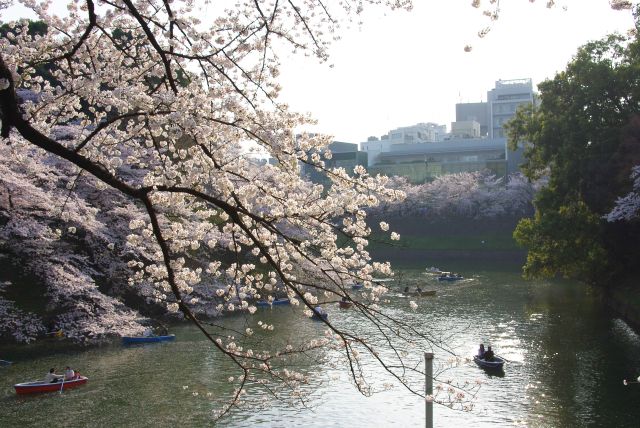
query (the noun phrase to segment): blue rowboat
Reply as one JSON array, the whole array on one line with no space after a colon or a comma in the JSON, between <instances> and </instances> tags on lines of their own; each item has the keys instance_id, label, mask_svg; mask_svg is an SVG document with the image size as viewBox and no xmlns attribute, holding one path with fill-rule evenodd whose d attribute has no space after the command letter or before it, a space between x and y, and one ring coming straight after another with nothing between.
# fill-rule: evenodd
<instances>
[{"instance_id":1,"label":"blue rowboat","mask_svg":"<svg viewBox=\"0 0 640 428\"><path fill-rule=\"evenodd\" d=\"M329 317L328 316L327 312L320 306L316 306L313 310L313 312L312 319L318 321L325 320Z\"/></svg>"},{"instance_id":2,"label":"blue rowboat","mask_svg":"<svg viewBox=\"0 0 640 428\"><path fill-rule=\"evenodd\" d=\"M354 290L358 290L363 288L364 286L364 284L359 283L357 284L353 284L351 288Z\"/></svg>"},{"instance_id":3,"label":"blue rowboat","mask_svg":"<svg viewBox=\"0 0 640 428\"><path fill-rule=\"evenodd\" d=\"M491 361L487 361L478 357L476 354L473 358L474 362L479 366L486 369L491 369L498 370L502 369L505 362L505 360L495 355Z\"/></svg>"},{"instance_id":4,"label":"blue rowboat","mask_svg":"<svg viewBox=\"0 0 640 428\"><path fill-rule=\"evenodd\" d=\"M464 279L462 275L450 274L443 274L439 276L438 277L438 281L455 281Z\"/></svg>"},{"instance_id":5,"label":"blue rowboat","mask_svg":"<svg viewBox=\"0 0 640 428\"><path fill-rule=\"evenodd\" d=\"M8 366L12 364L12 362L7 360L0 360L0 367L4 366Z\"/></svg>"},{"instance_id":6,"label":"blue rowboat","mask_svg":"<svg viewBox=\"0 0 640 428\"><path fill-rule=\"evenodd\" d=\"M262 300L254 302L257 307L266 307L278 305L290 305L291 303L289 299L287 298L280 298L272 301L271 303L267 301Z\"/></svg>"},{"instance_id":7,"label":"blue rowboat","mask_svg":"<svg viewBox=\"0 0 640 428\"><path fill-rule=\"evenodd\" d=\"M161 342L166 341L171 341L175 339L175 334L170 335L148 336L139 336L133 337L127 336L123 336L122 339L123 344L151 343Z\"/></svg>"}]
</instances>

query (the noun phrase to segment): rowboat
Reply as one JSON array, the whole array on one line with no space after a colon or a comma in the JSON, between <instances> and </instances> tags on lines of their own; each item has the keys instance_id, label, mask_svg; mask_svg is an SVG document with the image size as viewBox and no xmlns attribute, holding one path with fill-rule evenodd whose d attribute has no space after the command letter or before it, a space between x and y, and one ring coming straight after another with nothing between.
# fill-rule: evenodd
<instances>
[{"instance_id":1,"label":"rowboat","mask_svg":"<svg viewBox=\"0 0 640 428\"><path fill-rule=\"evenodd\" d=\"M439 276L438 277L438 281L453 281L462 280L464 277L462 275L456 274L447 273L443 273Z\"/></svg>"},{"instance_id":2,"label":"rowboat","mask_svg":"<svg viewBox=\"0 0 640 428\"><path fill-rule=\"evenodd\" d=\"M478 357L476 354L473 358L474 362L479 366L486 369L493 369L497 370L502 369L505 362L504 359L497 356L493 357L492 361L487 361Z\"/></svg>"},{"instance_id":3,"label":"rowboat","mask_svg":"<svg viewBox=\"0 0 640 428\"><path fill-rule=\"evenodd\" d=\"M421 297L428 296L435 296L436 294L436 290L420 290L422 291L407 292L403 292L404 295L407 296Z\"/></svg>"},{"instance_id":4,"label":"rowboat","mask_svg":"<svg viewBox=\"0 0 640 428\"><path fill-rule=\"evenodd\" d=\"M328 317L328 315L324 309L320 306L316 306L313 310L312 320L313 319L317 321L326 320Z\"/></svg>"},{"instance_id":5,"label":"rowboat","mask_svg":"<svg viewBox=\"0 0 640 428\"><path fill-rule=\"evenodd\" d=\"M275 299L271 302L263 300L258 301L254 302L257 307L266 307L278 305L290 305L291 303L289 298L278 298L280 299Z\"/></svg>"},{"instance_id":6,"label":"rowboat","mask_svg":"<svg viewBox=\"0 0 640 428\"><path fill-rule=\"evenodd\" d=\"M350 287L354 290L358 290L363 288L364 286L364 284L358 283L359 284L354 284Z\"/></svg>"},{"instance_id":7,"label":"rowboat","mask_svg":"<svg viewBox=\"0 0 640 428\"><path fill-rule=\"evenodd\" d=\"M77 387L86 384L88 380L88 378L84 376L78 376L77 378L70 380L51 383L52 382L34 381L16 384L14 386L17 394L25 394L60 391Z\"/></svg>"},{"instance_id":8,"label":"rowboat","mask_svg":"<svg viewBox=\"0 0 640 428\"><path fill-rule=\"evenodd\" d=\"M354 302L346 301L340 301L339 303L339 307L342 309L348 309L352 307L353 303Z\"/></svg>"},{"instance_id":9,"label":"rowboat","mask_svg":"<svg viewBox=\"0 0 640 428\"><path fill-rule=\"evenodd\" d=\"M8 366L12 364L12 362L7 360L0 360L0 367L4 366Z\"/></svg>"},{"instance_id":10,"label":"rowboat","mask_svg":"<svg viewBox=\"0 0 640 428\"><path fill-rule=\"evenodd\" d=\"M128 336L123 336L122 339L123 344L151 343L167 341L171 341L175 339L175 334L170 335L138 336L134 337Z\"/></svg>"}]
</instances>

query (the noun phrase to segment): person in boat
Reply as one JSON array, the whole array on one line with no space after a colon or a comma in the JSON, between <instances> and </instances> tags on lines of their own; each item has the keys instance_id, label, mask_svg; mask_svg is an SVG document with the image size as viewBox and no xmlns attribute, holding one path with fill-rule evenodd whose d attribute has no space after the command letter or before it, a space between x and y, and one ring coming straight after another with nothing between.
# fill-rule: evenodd
<instances>
[{"instance_id":1,"label":"person in boat","mask_svg":"<svg viewBox=\"0 0 640 428\"><path fill-rule=\"evenodd\" d=\"M327 314L325 310L320 306L316 306L314 309L314 311L315 315L319 318L326 318Z\"/></svg>"},{"instance_id":2,"label":"person in boat","mask_svg":"<svg viewBox=\"0 0 640 428\"><path fill-rule=\"evenodd\" d=\"M409 286L405 287L404 292L404 294L409 294L409 287L407 287Z\"/></svg>"},{"instance_id":3,"label":"person in boat","mask_svg":"<svg viewBox=\"0 0 640 428\"><path fill-rule=\"evenodd\" d=\"M145 337L149 337L154 336L154 334L153 329L152 329L148 327L148 328L145 329L142 336Z\"/></svg>"},{"instance_id":4,"label":"person in boat","mask_svg":"<svg viewBox=\"0 0 640 428\"><path fill-rule=\"evenodd\" d=\"M45 375L44 382L49 383L53 383L57 382L62 379L63 379L64 375L59 375L55 373L55 368L51 368L47 374Z\"/></svg>"},{"instance_id":5,"label":"person in boat","mask_svg":"<svg viewBox=\"0 0 640 428\"><path fill-rule=\"evenodd\" d=\"M161 322L157 328L157 331L159 335L168 335L168 327L162 323Z\"/></svg>"},{"instance_id":6,"label":"person in boat","mask_svg":"<svg viewBox=\"0 0 640 428\"><path fill-rule=\"evenodd\" d=\"M483 343L481 343L479 347L478 353L477 355L480 359L484 358L485 352L485 348Z\"/></svg>"},{"instance_id":7,"label":"person in boat","mask_svg":"<svg viewBox=\"0 0 640 428\"><path fill-rule=\"evenodd\" d=\"M64 376L64 380L67 381L74 379L76 377L76 373L75 372L70 366L66 366L65 369Z\"/></svg>"},{"instance_id":8,"label":"person in boat","mask_svg":"<svg viewBox=\"0 0 640 428\"><path fill-rule=\"evenodd\" d=\"M483 358L486 361L493 361L494 359L495 354L494 353L491 346L488 346Z\"/></svg>"},{"instance_id":9,"label":"person in boat","mask_svg":"<svg viewBox=\"0 0 640 428\"><path fill-rule=\"evenodd\" d=\"M419 295L422 291L422 289L418 286L416 289L416 290Z\"/></svg>"}]
</instances>

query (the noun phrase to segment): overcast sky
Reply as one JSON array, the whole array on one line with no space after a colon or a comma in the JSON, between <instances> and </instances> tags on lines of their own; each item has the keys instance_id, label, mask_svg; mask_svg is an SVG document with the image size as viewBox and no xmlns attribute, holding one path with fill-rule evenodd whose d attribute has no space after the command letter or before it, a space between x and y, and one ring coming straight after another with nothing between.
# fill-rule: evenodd
<instances>
[{"instance_id":1,"label":"overcast sky","mask_svg":"<svg viewBox=\"0 0 640 428\"><path fill-rule=\"evenodd\" d=\"M567 6L566 12L560 7L546 9L546 0L531 3L527 0L502 0L502 14L486 38L480 39L475 34L489 23L480 11L470 6L472 0L415 0L412 12L380 12L366 14L362 27L343 32L342 40L333 45L328 63L322 65L311 59L298 58L286 60L281 77L283 88L282 99L296 111L309 112L319 121L319 125L309 130L334 135L336 140L355 143L366 141L367 136L379 136L394 128L422 122L435 122L449 126L455 119L455 103L486 101L486 93L498 79L532 78L534 85L563 70L580 45L615 31L625 32L634 25L630 11L611 11L607 0L577 0L555 1ZM466 44L474 46L470 53L463 52Z\"/></svg>"},{"instance_id":2,"label":"overcast sky","mask_svg":"<svg viewBox=\"0 0 640 428\"><path fill-rule=\"evenodd\" d=\"M498 79L533 78L534 85L563 70L580 45L615 31L625 32L634 25L630 11L612 11L607 0L556 0L558 7L546 9L547 0L501 0L501 18L493 24L490 33L481 40L476 33L490 23L481 10L471 8L471 0L414 0L414 9L410 12L371 7L364 13L362 26L342 30L342 39L331 46L329 62L320 64L317 60L302 57L282 58L281 83L283 88L281 101L288 103L293 110L309 113L319 121L318 125L305 130L333 135L336 140L357 143L365 141L368 136L380 136L397 127L430 121L449 126L455 118L455 103L486 101L486 93ZM15 18L17 13L4 10L2 20ZM54 7L62 7L66 2L55 0ZM474 48L466 53L464 47L469 44ZM481 0L486 6L490 0Z\"/></svg>"}]
</instances>

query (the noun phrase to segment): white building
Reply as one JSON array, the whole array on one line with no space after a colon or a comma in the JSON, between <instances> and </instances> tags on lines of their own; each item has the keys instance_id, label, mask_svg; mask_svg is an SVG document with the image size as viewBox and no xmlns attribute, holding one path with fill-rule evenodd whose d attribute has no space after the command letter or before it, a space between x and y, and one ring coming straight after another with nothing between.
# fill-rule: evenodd
<instances>
[{"instance_id":1,"label":"white building","mask_svg":"<svg viewBox=\"0 0 640 428\"><path fill-rule=\"evenodd\" d=\"M447 132L446 125L439 125L434 123L428 122L405 127L400 127L390 131L379 139L376 137L369 137L368 141L360 144L360 149L368 153L368 166L375 165L380 154L390 151L393 146L399 145L433 143L444 141Z\"/></svg>"},{"instance_id":2,"label":"white building","mask_svg":"<svg viewBox=\"0 0 640 428\"><path fill-rule=\"evenodd\" d=\"M428 123L421 123L411 126L397 128L390 131L387 135L392 144L410 144L436 142L442 141L447 132L446 125L440 125L430 122Z\"/></svg>"}]
</instances>

